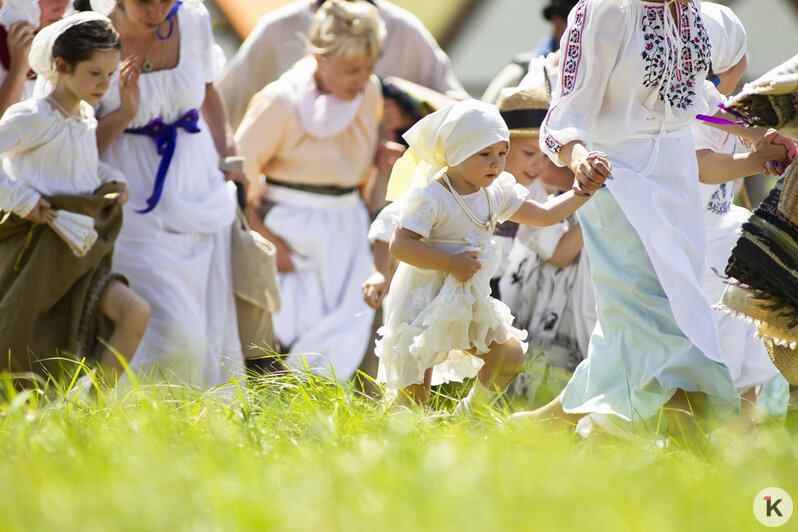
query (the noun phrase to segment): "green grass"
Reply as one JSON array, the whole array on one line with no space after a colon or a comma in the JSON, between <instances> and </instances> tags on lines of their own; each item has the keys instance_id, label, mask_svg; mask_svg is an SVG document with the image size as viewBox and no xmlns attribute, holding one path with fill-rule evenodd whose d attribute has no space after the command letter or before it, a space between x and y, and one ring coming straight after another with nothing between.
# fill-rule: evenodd
<instances>
[{"instance_id":1,"label":"green grass","mask_svg":"<svg viewBox=\"0 0 798 532\"><path fill-rule=\"evenodd\" d=\"M380 402L358 393L354 386L287 377L251 382L248 390L240 388L201 395L177 388L139 386L131 391L104 392L85 402L71 402L51 388L15 393L7 385L0 409L0 483L4 488L0 503L0 530L150 531L157 530L415 531L582 530L764 530L752 517L753 497L763 488L776 485L798 497L798 437L793 410L786 423L766 422L757 440L723 439L699 452L683 450L674 445L659 450L642 441L582 440L572 434L535 426L506 426L506 409L470 420L454 419L439 412L388 414ZM451 399L436 398L441 406Z\"/></svg>"}]
</instances>

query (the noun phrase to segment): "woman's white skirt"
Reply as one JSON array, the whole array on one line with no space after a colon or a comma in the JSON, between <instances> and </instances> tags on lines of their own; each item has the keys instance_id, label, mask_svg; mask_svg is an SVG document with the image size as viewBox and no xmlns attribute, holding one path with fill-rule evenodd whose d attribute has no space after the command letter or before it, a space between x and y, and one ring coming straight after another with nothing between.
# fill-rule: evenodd
<instances>
[{"instance_id":1,"label":"woman's white skirt","mask_svg":"<svg viewBox=\"0 0 798 532\"><path fill-rule=\"evenodd\" d=\"M230 249L231 226L212 234L189 234L168 232L146 224L153 219L143 215L127 217L115 248L114 269L127 277L133 290L150 302L152 315L146 332L130 366L139 373L157 379L178 379L172 382L204 388L216 386L245 375L238 331L232 284Z\"/></svg>"},{"instance_id":2,"label":"woman's white skirt","mask_svg":"<svg viewBox=\"0 0 798 532\"><path fill-rule=\"evenodd\" d=\"M363 301L361 286L371 273L373 260L367 238L369 223L367 210L356 192L341 196L329 196L268 185L266 198L275 203L264 218L264 223L269 230L284 240L293 251L291 257L296 271L279 274L282 305L280 312L274 316L275 332L280 341L292 353L285 361L291 368L307 368L316 374L332 376L344 381L351 378L361 363L370 338L374 311Z\"/></svg>"}]
</instances>

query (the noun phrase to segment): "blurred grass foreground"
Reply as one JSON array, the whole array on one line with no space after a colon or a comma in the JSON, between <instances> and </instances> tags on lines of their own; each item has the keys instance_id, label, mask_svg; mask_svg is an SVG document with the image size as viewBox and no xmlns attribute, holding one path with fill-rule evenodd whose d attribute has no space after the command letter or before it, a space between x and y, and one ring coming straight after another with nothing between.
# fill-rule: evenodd
<instances>
[{"instance_id":1,"label":"blurred grass foreground","mask_svg":"<svg viewBox=\"0 0 798 532\"><path fill-rule=\"evenodd\" d=\"M760 530L752 511L753 499L761 489L775 485L798 497L798 414L793 403L786 421L765 421L756 437L717 436L703 448L690 449L638 440L588 439L540 425L508 423L509 406L499 404L493 412L467 419L449 416L442 410L389 412L382 402L360 393L355 385L291 375L248 380L203 395L174 385L136 385L102 390L76 400L67 388L50 385L19 391L6 380L0 401L0 483L0 531L233 531L237 530L280 531L581 531ZM453 399L438 395L436 406L450 405ZM797 529L795 516L783 529Z\"/></svg>"}]
</instances>

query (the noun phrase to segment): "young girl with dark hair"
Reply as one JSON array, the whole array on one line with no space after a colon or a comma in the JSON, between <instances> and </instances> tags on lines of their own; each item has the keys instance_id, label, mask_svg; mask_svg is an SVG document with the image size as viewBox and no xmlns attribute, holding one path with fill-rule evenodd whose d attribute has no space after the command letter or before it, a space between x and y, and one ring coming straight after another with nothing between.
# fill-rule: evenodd
<instances>
[{"instance_id":1,"label":"young girl with dark hair","mask_svg":"<svg viewBox=\"0 0 798 532\"><path fill-rule=\"evenodd\" d=\"M119 37L107 18L93 13L81 13L57 22L39 33L31 46L30 63L36 74L55 87L46 98L28 100L11 106L0 122L0 151L4 155L0 175L0 258L0 346L2 370L57 374L66 353L99 362L104 369L120 373L122 366L117 354L131 358L146 329L150 313L148 303L130 289L123 278L110 270L114 242L122 223L121 206L129 196L122 174L99 161L95 135L97 124L92 110L109 86L111 74L118 68L120 57ZM91 216L98 238L83 256L77 256L47 222L55 209ZM106 325L114 327L108 335Z\"/></svg>"}]
</instances>

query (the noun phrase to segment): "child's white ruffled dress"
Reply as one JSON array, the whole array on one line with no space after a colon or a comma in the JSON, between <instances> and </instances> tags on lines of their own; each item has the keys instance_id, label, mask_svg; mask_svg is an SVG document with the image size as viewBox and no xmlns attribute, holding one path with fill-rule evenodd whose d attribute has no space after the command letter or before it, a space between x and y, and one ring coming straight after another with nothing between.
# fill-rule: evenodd
<instances>
[{"instance_id":1,"label":"child's white ruffled dress","mask_svg":"<svg viewBox=\"0 0 798 532\"><path fill-rule=\"evenodd\" d=\"M434 366L433 384L474 377L483 364L482 360L468 353L485 354L492 343L503 343L513 338L523 342L527 333L512 326L513 318L508 306L490 296L489 280L497 266L498 257L491 239L493 227L484 230L471 221L444 184L434 181L425 187L412 189L403 197L399 225L422 236L422 241L438 249L452 253L477 251L482 267L469 281L462 283L446 272L418 268L401 262L393 278L385 304L385 325L379 329L376 353L380 360L377 380L391 388L401 388L423 382L425 370ZM516 182L512 174L502 173L489 187L460 197L479 220L489 220L489 206L486 192L491 195L499 224L507 220L519 209L528 191Z\"/></svg>"}]
</instances>

